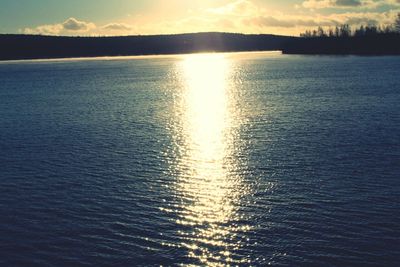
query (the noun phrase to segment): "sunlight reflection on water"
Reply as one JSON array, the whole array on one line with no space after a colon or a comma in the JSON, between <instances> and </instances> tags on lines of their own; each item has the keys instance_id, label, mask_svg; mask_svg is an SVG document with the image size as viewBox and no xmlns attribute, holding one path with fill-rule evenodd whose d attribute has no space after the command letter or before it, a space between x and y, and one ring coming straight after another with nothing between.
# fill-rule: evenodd
<instances>
[{"instance_id":1,"label":"sunlight reflection on water","mask_svg":"<svg viewBox=\"0 0 400 267\"><path fill-rule=\"evenodd\" d=\"M178 213L177 223L183 227L179 234L182 238L182 246L187 248L189 252L189 257L198 260L201 264L214 265L247 262L248 259L234 258L234 251L240 248L241 244L240 235L251 228L247 225L236 223L243 218L237 210L242 195L246 194L247 189L237 171L238 167L235 150L240 149L235 141L238 135L237 131L240 121L239 114L234 110L235 100L235 93L232 78L232 69L230 61L222 54L191 55L181 62L179 73L182 77L183 89L177 109L177 120L179 125L176 129L176 135L181 136L180 145L180 154L175 167L180 175L177 179L176 189L181 206L174 211Z\"/></svg>"}]
</instances>

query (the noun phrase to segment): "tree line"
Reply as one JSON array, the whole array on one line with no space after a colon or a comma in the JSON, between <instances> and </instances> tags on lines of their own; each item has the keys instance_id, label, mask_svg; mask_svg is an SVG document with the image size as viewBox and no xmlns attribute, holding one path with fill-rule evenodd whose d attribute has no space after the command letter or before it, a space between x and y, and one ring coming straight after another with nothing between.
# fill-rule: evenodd
<instances>
[{"instance_id":1,"label":"tree line","mask_svg":"<svg viewBox=\"0 0 400 267\"><path fill-rule=\"evenodd\" d=\"M340 25L333 28L324 29L323 27L319 27L314 30L308 30L300 34L301 37L306 38L313 38L336 37L357 37L366 36L387 35L400 34L400 12L395 21L392 25L381 26L373 25L362 25L359 27L353 29L350 25L346 24Z\"/></svg>"},{"instance_id":2,"label":"tree line","mask_svg":"<svg viewBox=\"0 0 400 267\"><path fill-rule=\"evenodd\" d=\"M260 51L277 50L281 50L284 43L296 37L269 35L256 35L252 34L248 35L240 34L210 32L208 33L178 34L174 35L133 36L99 37L72 37L50 36L28 35L4 35L0 34L0 60L31 59L84 57L115 56L150 55L163 54L176 54L206 52Z\"/></svg>"}]
</instances>

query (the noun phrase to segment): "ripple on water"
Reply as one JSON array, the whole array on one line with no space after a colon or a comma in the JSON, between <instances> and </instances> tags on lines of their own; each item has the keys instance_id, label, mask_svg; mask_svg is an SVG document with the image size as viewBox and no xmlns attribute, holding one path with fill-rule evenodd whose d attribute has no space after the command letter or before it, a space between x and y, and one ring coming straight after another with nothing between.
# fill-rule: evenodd
<instances>
[{"instance_id":1,"label":"ripple on water","mask_svg":"<svg viewBox=\"0 0 400 267\"><path fill-rule=\"evenodd\" d=\"M396 266L400 259L399 195L400 149L399 79L396 70L400 69L398 57L311 57L256 54L213 54L159 58L10 63L0 63L0 266L93 266L162 265L321 266Z\"/></svg>"}]
</instances>

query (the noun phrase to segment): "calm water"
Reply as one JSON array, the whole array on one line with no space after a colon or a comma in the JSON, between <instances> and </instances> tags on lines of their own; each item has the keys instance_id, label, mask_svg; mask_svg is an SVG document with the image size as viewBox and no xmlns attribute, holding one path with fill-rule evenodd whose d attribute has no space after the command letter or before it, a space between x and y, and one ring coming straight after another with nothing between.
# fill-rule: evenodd
<instances>
[{"instance_id":1,"label":"calm water","mask_svg":"<svg viewBox=\"0 0 400 267\"><path fill-rule=\"evenodd\" d=\"M317 266L399 266L400 255L400 57L309 57L272 54L216 54L208 55L101 60L78 60L8 63L0 63L0 266L152 266L164 265Z\"/></svg>"}]
</instances>

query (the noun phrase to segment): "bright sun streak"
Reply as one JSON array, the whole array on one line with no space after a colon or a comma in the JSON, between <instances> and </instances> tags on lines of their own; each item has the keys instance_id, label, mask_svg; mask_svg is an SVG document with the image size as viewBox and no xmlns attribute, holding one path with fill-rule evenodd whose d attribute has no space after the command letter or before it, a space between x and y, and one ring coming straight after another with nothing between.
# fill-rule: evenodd
<instances>
[{"instance_id":1,"label":"bright sun streak","mask_svg":"<svg viewBox=\"0 0 400 267\"><path fill-rule=\"evenodd\" d=\"M238 217L236 209L238 201L245 190L241 185L241 178L235 175L237 166L235 156L235 113L231 108L234 97L230 83L232 69L230 61L222 54L199 54L186 57L179 67L183 87L177 114L181 125L177 127L176 135L181 136L180 157L176 165L179 173L176 190L182 204L177 210L179 218L177 222L185 227L190 227L191 231L183 231L179 233L183 238L182 246L188 248L190 256L209 266L216 265L220 261L239 264L243 261L232 258L232 253L240 247L240 242L228 242L237 231L247 231L246 227L236 225L231 222Z\"/></svg>"},{"instance_id":2,"label":"bright sun streak","mask_svg":"<svg viewBox=\"0 0 400 267\"><path fill-rule=\"evenodd\" d=\"M217 162L221 161L224 155L224 144L223 135L229 123L229 117L227 105L226 87L228 70L228 64L223 55L211 55L193 55L186 59L184 63L184 70L187 83L186 100L187 113L186 124L190 134L191 142L197 153L197 157L205 162Z\"/></svg>"}]
</instances>

